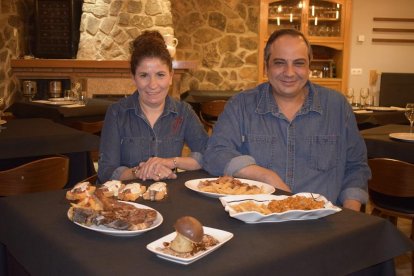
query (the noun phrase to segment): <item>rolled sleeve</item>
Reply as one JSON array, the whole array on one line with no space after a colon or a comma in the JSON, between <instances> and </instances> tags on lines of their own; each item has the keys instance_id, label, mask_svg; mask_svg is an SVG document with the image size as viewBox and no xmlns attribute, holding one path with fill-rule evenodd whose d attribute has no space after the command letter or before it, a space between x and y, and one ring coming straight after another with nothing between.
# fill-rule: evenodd
<instances>
[{"instance_id":1,"label":"rolled sleeve","mask_svg":"<svg viewBox=\"0 0 414 276\"><path fill-rule=\"evenodd\" d=\"M191 157L196 160L201 167L203 166L203 154L202 154L199 152L191 152L190 154L190 158Z\"/></svg>"},{"instance_id":2,"label":"rolled sleeve","mask_svg":"<svg viewBox=\"0 0 414 276\"><path fill-rule=\"evenodd\" d=\"M231 176L235 173L241 169L250 165L252 165L256 164L256 163L255 159L251 156L247 155L243 155L233 158L227 165L224 171L225 175L229 175Z\"/></svg>"},{"instance_id":3,"label":"rolled sleeve","mask_svg":"<svg viewBox=\"0 0 414 276\"><path fill-rule=\"evenodd\" d=\"M355 200L361 202L361 204L366 204L368 201L368 192L360 188L352 187L354 188L348 188L342 191L340 195L339 200L342 206L346 199L347 200L351 200L349 199Z\"/></svg>"}]
</instances>

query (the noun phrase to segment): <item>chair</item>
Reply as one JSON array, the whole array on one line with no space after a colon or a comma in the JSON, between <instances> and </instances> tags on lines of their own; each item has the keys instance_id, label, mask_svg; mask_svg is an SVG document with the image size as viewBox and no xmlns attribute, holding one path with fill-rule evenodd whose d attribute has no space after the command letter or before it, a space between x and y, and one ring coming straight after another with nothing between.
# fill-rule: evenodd
<instances>
[{"instance_id":1,"label":"chair","mask_svg":"<svg viewBox=\"0 0 414 276\"><path fill-rule=\"evenodd\" d=\"M27 193L31 193L52 190L62 189L68 183L69 158L62 156L54 156L52 157L48 157L33 161L8 170L0 171L0 196L8 196Z\"/></svg>"},{"instance_id":2,"label":"chair","mask_svg":"<svg viewBox=\"0 0 414 276\"><path fill-rule=\"evenodd\" d=\"M79 130L100 136L104 121L102 120L98 121L89 122L83 121L77 121L67 122L66 124L71 127ZM93 162L97 162L99 158L99 152L97 151L91 151L90 154L91 158Z\"/></svg>"},{"instance_id":3,"label":"chair","mask_svg":"<svg viewBox=\"0 0 414 276\"><path fill-rule=\"evenodd\" d=\"M383 158L368 159L368 162L372 172L372 179L368 182L368 186L370 195L370 201L373 207L372 213L371 214L379 216L387 216L396 226L398 217L410 219L411 221L411 234L410 238L414 241L414 164L407 163L399 160ZM412 275L414 275L414 250L412 253Z\"/></svg>"},{"instance_id":4,"label":"chair","mask_svg":"<svg viewBox=\"0 0 414 276\"><path fill-rule=\"evenodd\" d=\"M200 111L199 116L201 121L204 125L207 132L208 131L210 135L212 130L212 129L218 117L222 112L224 109L225 105L227 101L225 100L212 100L214 101L202 102L200 105Z\"/></svg>"},{"instance_id":5,"label":"chair","mask_svg":"<svg viewBox=\"0 0 414 276\"><path fill-rule=\"evenodd\" d=\"M83 121L76 121L68 122L67 125L73 128L90 133L99 135L102 129L103 124L103 120L98 121L89 122Z\"/></svg>"}]
</instances>

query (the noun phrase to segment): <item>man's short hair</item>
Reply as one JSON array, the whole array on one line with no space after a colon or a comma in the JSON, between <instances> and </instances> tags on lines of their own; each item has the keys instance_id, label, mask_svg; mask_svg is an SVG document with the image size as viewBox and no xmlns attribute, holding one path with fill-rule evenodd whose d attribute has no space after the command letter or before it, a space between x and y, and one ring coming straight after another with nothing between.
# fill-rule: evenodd
<instances>
[{"instance_id":1,"label":"man's short hair","mask_svg":"<svg viewBox=\"0 0 414 276\"><path fill-rule=\"evenodd\" d=\"M280 29L275 31L270 35L270 36L265 46L264 53L264 61L266 65L266 69L268 67L268 63L270 58L270 49L273 42L278 38L285 35L289 35L295 37L301 37L304 41L305 42L308 49L308 53L309 63L311 62L312 58L312 49L310 43L303 33L295 29Z\"/></svg>"}]
</instances>

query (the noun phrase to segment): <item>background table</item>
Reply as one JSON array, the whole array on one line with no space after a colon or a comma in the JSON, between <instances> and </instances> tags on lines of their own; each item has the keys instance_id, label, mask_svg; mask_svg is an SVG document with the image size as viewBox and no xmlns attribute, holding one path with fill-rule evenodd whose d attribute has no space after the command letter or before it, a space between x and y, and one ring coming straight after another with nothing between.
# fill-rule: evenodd
<instances>
[{"instance_id":1,"label":"background table","mask_svg":"<svg viewBox=\"0 0 414 276\"><path fill-rule=\"evenodd\" d=\"M368 158L376 158L383 157L396 159L400 160L414 164L414 143L412 142L402 141L390 138L388 134L392 133L405 132L409 132L409 125L399 125L391 124L389 125L381 126L360 131L365 141L367 148Z\"/></svg>"},{"instance_id":2,"label":"background table","mask_svg":"<svg viewBox=\"0 0 414 276\"><path fill-rule=\"evenodd\" d=\"M178 179L167 181L169 189L168 197L159 203L141 200L137 202L156 208L163 216L164 220L160 226L139 236L124 238L109 236L80 227L67 219L67 211L70 205L66 199L64 190L5 198L0 198L0 241L24 268L33 275L134 275L138 273L144 275L271 275L276 273L280 275L347 275L354 272L370 272L374 275L390 275L379 274L381 269L393 267L391 262L384 262L413 248L413 243L388 221L384 219L353 211L347 210L317 220L297 221L278 223L250 224L231 218L217 199L204 196L186 188L183 183L187 180L208 177L208 173L201 171L179 173ZM220 248L192 264L185 266L160 259L154 254L146 249L146 245L174 231L173 224L180 217L186 215L194 216L207 226L232 232L235 236ZM370 271L363 269L370 266Z\"/></svg>"},{"instance_id":3,"label":"background table","mask_svg":"<svg viewBox=\"0 0 414 276\"><path fill-rule=\"evenodd\" d=\"M7 127L0 132L0 169L8 169L32 160L38 159L43 156L61 154L68 156L70 160L69 169L69 178L68 187L91 175L95 172L90 156L89 151L95 150L99 149L100 137L59 124L47 119L37 118L32 119L14 119L9 121L4 125Z\"/></svg>"},{"instance_id":4,"label":"background table","mask_svg":"<svg viewBox=\"0 0 414 276\"><path fill-rule=\"evenodd\" d=\"M106 113L106 111L110 104L114 103L113 101L101 99L88 99L87 104L81 107L67 107L35 102L15 102L7 111L11 112L16 118L46 118L61 123L69 122L74 120L91 121L99 121L103 120Z\"/></svg>"},{"instance_id":5,"label":"background table","mask_svg":"<svg viewBox=\"0 0 414 276\"><path fill-rule=\"evenodd\" d=\"M354 113L357 121L358 126L360 130L366 129L378 126L389 124L400 124L404 125L409 123L404 114L404 111L399 111L393 110L395 111L375 111L368 113Z\"/></svg>"}]
</instances>

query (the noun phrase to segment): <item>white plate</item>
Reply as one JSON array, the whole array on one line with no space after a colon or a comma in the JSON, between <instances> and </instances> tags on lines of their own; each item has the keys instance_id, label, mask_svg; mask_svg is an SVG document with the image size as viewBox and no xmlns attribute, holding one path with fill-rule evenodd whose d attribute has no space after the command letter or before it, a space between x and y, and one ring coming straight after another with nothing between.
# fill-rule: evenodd
<instances>
[{"instance_id":1,"label":"white plate","mask_svg":"<svg viewBox=\"0 0 414 276\"><path fill-rule=\"evenodd\" d=\"M391 133L390 132L389 137L400 140L414 142L414 133Z\"/></svg>"},{"instance_id":2,"label":"white plate","mask_svg":"<svg viewBox=\"0 0 414 276\"><path fill-rule=\"evenodd\" d=\"M5 120L1 120L0 118L0 125L7 123L7 121Z\"/></svg>"},{"instance_id":3,"label":"white plate","mask_svg":"<svg viewBox=\"0 0 414 276\"><path fill-rule=\"evenodd\" d=\"M299 193L292 196L298 195L308 197L313 197L319 201L325 202L325 208L312 210L292 210L280 213L274 213L266 215L254 211L250 212L236 212L232 207L232 205L238 204L243 201L253 200L262 203L266 203L272 200L281 200L286 198L289 196L278 195L280 196L272 195L253 195L235 196L221 197L220 200L228 213L232 217L248 223L260 223L279 222L295 220L307 220L320 218L341 211L341 208L335 206L323 196L315 193Z\"/></svg>"},{"instance_id":4,"label":"white plate","mask_svg":"<svg viewBox=\"0 0 414 276\"><path fill-rule=\"evenodd\" d=\"M176 237L176 232L171 233L147 245L147 249L156 254L160 258L173 262L181 264L186 265L190 264L204 257L218 248L228 241L233 237L233 233L225 231L204 226L203 227L204 233L212 236L220 242L216 245L207 249L208 250L198 252L194 255L190 257L186 258L174 256L163 252L156 248L164 248L163 242L170 242Z\"/></svg>"},{"instance_id":5,"label":"white plate","mask_svg":"<svg viewBox=\"0 0 414 276\"><path fill-rule=\"evenodd\" d=\"M376 111L393 111L397 110L396 108L392 107L387 107L373 106L369 106L371 107L366 107L366 109Z\"/></svg>"},{"instance_id":6,"label":"white plate","mask_svg":"<svg viewBox=\"0 0 414 276\"><path fill-rule=\"evenodd\" d=\"M93 225L92 226L88 226L75 222L71 220L71 221L80 226L87 229L99 232L105 234L113 236L122 237L129 237L136 236L151 230L159 226L163 222L163 218L161 214L157 211L154 209L147 206L131 202L124 202L130 204L136 207L136 208L149 209L155 210L157 213L157 217L153 223L153 225L148 228L140 230L128 231L130 230L118 230L100 225L101 226L97 226ZM68 212L68 219L69 217L69 210Z\"/></svg>"},{"instance_id":7,"label":"white plate","mask_svg":"<svg viewBox=\"0 0 414 276\"><path fill-rule=\"evenodd\" d=\"M190 189L197 192L210 197L217 198L225 196L229 195L217 193L206 192L199 190L198 186L201 181L211 180L215 180L218 178L203 178L201 179L196 179L185 182L185 186ZM234 178L239 180L242 182L250 185L254 185L262 188L264 192L264 194L271 194L275 192L275 188L272 186L268 184L252 180L238 178Z\"/></svg>"}]
</instances>

